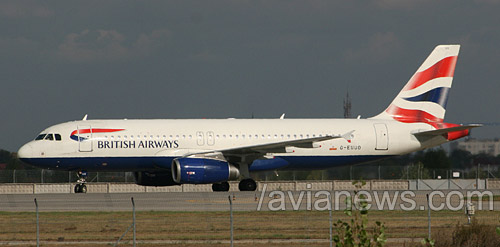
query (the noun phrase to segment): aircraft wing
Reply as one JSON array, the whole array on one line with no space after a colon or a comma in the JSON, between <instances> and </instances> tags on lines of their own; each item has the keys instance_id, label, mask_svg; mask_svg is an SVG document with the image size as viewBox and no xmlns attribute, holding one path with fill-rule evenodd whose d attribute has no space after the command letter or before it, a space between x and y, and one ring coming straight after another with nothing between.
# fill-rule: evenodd
<instances>
[{"instance_id":1,"label":"aircraft wing","mask_svg":"<svg viewBox=\"0 0 500 247\"><path fill-rule=\"evenodd\" d=\"M345 138L341 135L337 135L331 136L316 137L294 140L274 142L270 143L238 147L226 149L200 152L186 154L185 157L187 156L200 155L212 153L221 153L227 158L236 156L240 157L247 156L254 156L256 155L261 156L267 153L281 152L285 152L285 148L291 146L303 148L313 148L313 143L335 139L340 138Z\"/></svg>"},{"instance_id":2,"label":"aircraft wing","mask_svg":"<svg viewBox=\"0 0 500 247\"><path fill-rule=\"evenodd\" d=\"M451 132L460 131L478 127L480 127L483 125L479 124L472 124L470 125L465 125L447 128L433 130L418 132L412 134L416 136L416 137L425 136L437 136L445 134Z\"/></svg>"},{"instance_id":3,"label":"aircraft wing","mask_svg":"<svg viewBox=\"0 0 500 247\"><path fill-rule=\"evenodd\" d=\"M262 153L281 152L285 152L285 148L291 146L302 148L313 148L313 143L318 142L330 140L339 138L343 137L339 135L340 136L329 136L308 138L295 140L277 142L264 144L255 145L242 147L232 148L223 150L219 150L224 154L241 154Z\"/></svg>"}]
</instances>

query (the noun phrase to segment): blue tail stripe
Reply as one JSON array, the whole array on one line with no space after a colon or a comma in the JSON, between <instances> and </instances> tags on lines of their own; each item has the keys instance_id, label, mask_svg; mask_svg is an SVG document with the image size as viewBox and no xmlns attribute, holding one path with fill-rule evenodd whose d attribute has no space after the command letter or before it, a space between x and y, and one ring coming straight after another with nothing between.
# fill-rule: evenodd
<instances>
[{"instance_id":1,"label":"blue tail stripe","mask_svg":"<svg viewBox=\"0 0 500 247\"><path fill-rule=\"evenodd\" d=\"M446 108L448 93L450 88L446 87L442 87L440 88L436 88L417 96L406 98L404 99L406 100L414 102L425 102L425 101L429 102L433 102L440 105L444 108Z\"/></svg>"}]
</instances>

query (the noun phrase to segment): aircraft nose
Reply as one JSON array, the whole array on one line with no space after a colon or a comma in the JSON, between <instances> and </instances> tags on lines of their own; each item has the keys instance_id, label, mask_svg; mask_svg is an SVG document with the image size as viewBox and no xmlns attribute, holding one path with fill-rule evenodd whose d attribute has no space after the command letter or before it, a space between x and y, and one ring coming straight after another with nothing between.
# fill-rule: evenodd
<instances>
[{"instance_id":1,"label":"aircraft nose","mask_svg":"<svg viewBox=\"0 0 500 247\"><path fill-rule=\"evenodd\" d=\"M25 158L31 158L33 155L33 149L31 145L29 144L24 144L18 151L18 158L22 159Z\"/></svg>"}]
</instances>

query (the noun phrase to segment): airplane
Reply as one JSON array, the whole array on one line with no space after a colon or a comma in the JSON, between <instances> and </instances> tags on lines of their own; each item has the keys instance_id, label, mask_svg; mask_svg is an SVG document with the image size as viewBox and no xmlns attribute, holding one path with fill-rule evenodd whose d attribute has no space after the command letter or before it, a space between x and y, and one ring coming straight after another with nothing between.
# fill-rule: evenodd
<instances>
[{"instance_id":1,"label":"airplane","mask_svg":"<svg viewBox=\"0 0 500 247\"><path fill-rule=\"evenodd\" d=\"M87 171L121 171L134 172L137 184L147 186L170 186L184 184L212 184L213 191L229 191L229 181L241 179L238 186L240 191L255 191L257 186L250 174L258 171L324 169L367 162L409 153L432 147L467 136L470 129L481 125L461 125L444 122L448 92L451 87L460 45L438 45L431 53L388 107L378 115L364 119L286 119L283 114L279 119L182 119L165 120L159 119L137 120L88 120L86 115L83 120L61 123L45 129L32 141L19 148L18 155L21 160L36 167L55 170L78 171L79 178L75 186L75 193L83 193L87 191L85 178Z\"/></svg>"}]
</instances>

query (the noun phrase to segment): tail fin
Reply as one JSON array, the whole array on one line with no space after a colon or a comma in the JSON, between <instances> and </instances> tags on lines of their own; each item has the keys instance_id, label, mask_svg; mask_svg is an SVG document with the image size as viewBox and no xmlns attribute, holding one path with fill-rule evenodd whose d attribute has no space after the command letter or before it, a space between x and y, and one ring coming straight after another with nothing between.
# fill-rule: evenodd
<instances>
[{"instance_id":1,"label":"tail fin","mask_svg":"<svg viewBox=\"0 0 500 247\"><path fill-rule=\"evenodd\" d=\"M431 53L385 111L374 117L374 119L394 119L400 122L409 123L427 123L437 128L442 124L445 115L448 92L451 87L456 63L460 46L458 45L439 45Z\"/></svg>"}]
</instances>

